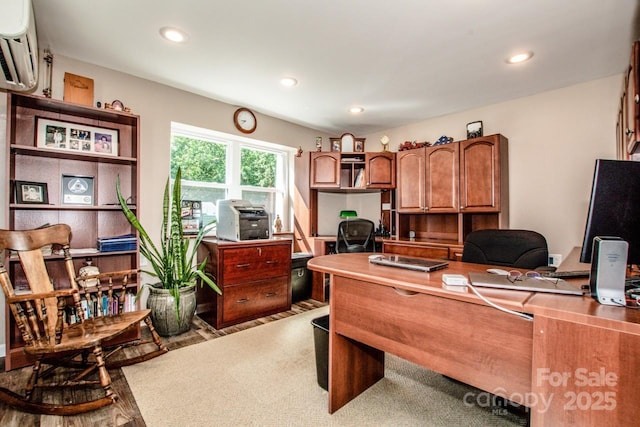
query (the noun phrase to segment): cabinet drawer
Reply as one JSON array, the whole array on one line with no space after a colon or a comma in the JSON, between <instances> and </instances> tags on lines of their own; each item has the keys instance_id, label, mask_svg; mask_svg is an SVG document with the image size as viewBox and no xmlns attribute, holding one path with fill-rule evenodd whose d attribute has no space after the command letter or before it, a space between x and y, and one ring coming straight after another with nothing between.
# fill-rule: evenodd
<instances>
[{"instance_id":1,"label":"cabinet drawer","mask_svg":"<svg viewBox=\"0 0 640 427\"><path fill-rule=\"evenodd\" d=\"M245 318L253 318L260 317L262 313L274 311L281 311L289 309L288 284L289 277L285 276L268 280L224 287L223 292L223 322L225 323Z\"/></svg>"},{"instance_id":2,"label":"cabinet drawer","mask_svg":"<svg viewBox=\"0 0 640 427\"><path fill-rule=\"evenodd\" d=\"M390 243L385 242L383 250L384 253L403 255L427 258L444 259L450 259L450 252L449 247L438 247L411 245L406 245Z\"/></svg>"},{"instance_id":3,"label":"cabinet drawer","mask_svg":"<svg viewBox=\"0 0 640 427\"><path fill-rule=\"evenodd\" d=\"M291 249L289 245L280 245L278 246L269 246L246 248L230 249L223 251L222 262L223 266L222 271L222 279L224 283L229 284L240 281L244 282L253 280L286 275L290 274L290 269Z\"/></svg>"}]
</instances>

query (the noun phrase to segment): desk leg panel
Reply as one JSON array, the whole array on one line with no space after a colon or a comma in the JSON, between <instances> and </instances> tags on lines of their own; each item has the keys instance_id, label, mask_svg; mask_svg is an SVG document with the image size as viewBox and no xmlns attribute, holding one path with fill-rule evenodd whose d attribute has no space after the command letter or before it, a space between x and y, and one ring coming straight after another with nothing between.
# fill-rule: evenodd
<instances>
[{"instance_id":1,"label":"desk leg panel","mask_svg":"<svg viewBox=\"0 0 640 427\"><path fill-rule=\"evenodd\" d=\"M531 423L532 427L556 425L611 426L636 425L640 416L640 407L636 399L640 374L640 335L541 316L536 316L534 323L534 342L531 397L536 402L531 411Z\"/></svg>"},{"instance_id":2,"label":"desk leg panel","mask_svg":"<svg viewBox=\"0 0 640 427\"><path fill-rule=\"evenodd\" d=\"M311 298L317 301L321 302L325 302L325 274L317 271L312 271L312 287Z\"/></svg>"},{"instance_id":3,"label":"desk leg panel","mask_svg":"<svg viewBox=\"0 0 640 427\"><path fill-rule=\"evenodd\" d=\"M333 275L331 295L332 332L406 359L479 388L511 399L525 405L524 397L531 391L531 370L533 326L531 322L484 305L469 303L423 293L399 292L392 287Z\"/></svg>"},{"instance_id":4,"label":"desk leg panel","mask_svg":"<svg viewBox=\"0 0 640 427\"><path fill-rule=\"evenodd\" d=\"M384 352L337 334L331 332L329 346L330 357L329 362L329 413L333 413L371 386L384 377ZM330 326L330 331L334 329Z\"/></svg>"}]
</instances>

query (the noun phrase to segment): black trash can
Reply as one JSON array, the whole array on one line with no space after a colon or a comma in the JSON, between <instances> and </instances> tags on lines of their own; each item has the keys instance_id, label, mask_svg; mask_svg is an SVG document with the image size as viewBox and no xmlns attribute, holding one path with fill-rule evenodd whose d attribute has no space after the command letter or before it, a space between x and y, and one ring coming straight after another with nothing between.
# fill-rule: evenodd
<instances>
[{"instance_id":1,"label":"black trash can","mask_svg":"<svg viewBox=\"0 0 640 427\"><path fill-rule=\"evenodd\" d=\"M312 320L311 322L314 328L314 338L316 362L317 382L320 387L328 391L328 367L329 345L329 316L328 314Z\"/></svg>"},{"instance_id":2,"label":"black trash can","mask_svg":"<svg viewBox=\"0 0 640 427\"><path fill-rule=\"evenodd\" d=\"M314 255L310 253L301 253L292 253L292 270L291 274L292 292L292 303L305 300L311 297L312 283L312 277L311 273L307 268L307 263Z\"/></svg>"}]
</instances>

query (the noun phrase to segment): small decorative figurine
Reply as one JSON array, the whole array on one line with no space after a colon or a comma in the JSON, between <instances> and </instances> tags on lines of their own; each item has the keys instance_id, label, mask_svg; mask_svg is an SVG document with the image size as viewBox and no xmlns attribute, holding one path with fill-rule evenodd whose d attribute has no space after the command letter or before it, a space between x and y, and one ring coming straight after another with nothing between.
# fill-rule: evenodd
<instances>
[{"instance_id":1,"label":"small decorative figurine","mask_svg":"<svg viewBox=\"0 0 640 427\"><path fill-rule=\"evenodd\" d=\"M321 152L322 150L322 137L316 137L316 150L317 152Z\"/></svg>"},{"instance_id":2,"label":"small decorative figurine","mask_svg":"<svg viewBox=\"0 0 640 427\"><path fill-rule=\"evenodd\" d=\"M276 220L275 218L274 224L275 232L279 233L280 232L282 231L282 222L278 214L277 216L276 214Z\"/></svg>"}]
</instances>

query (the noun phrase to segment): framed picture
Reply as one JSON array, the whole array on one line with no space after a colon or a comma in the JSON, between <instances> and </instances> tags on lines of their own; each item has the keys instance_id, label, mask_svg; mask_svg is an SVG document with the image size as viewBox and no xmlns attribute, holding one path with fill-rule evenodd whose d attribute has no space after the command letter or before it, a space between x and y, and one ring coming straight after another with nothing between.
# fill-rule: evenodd
<instances>
[{"instance_id":1,"label":"framed picture","mask_svg":"<svg viewBox=\"0 0 640 427\"><path fill-rule=\"evenodd\" d=\"M183 232L183 234L198 234L202 226L202 214L201 203L200 201L186 200L182 200L181 205L181 217Z\"/></svg>"},{"instance_id":2,"label":"framed picture","mask_svg":"<svg viewBox=\"0 0 640 427\"><path fill-rule=\"evenodd\" d=\"M82 153L92 153L110 156L118 156L118 130L114 129L108 129L82 125L37 117L36 142L37 147L54 150L58 150Z\"/></svg>"},{"instance_id":3,"label":"framed picture","mask_svg":"<svg viewBox=\"0 0 640 427\"><path fill-rule=\"evenodd\" d=\"M338 138L332 138L330 139L331 143L331 151L334 152L341 152L341 140Z\"/></svg>"},{"instance_id":4,"label":"framed picture","mask_svg":"<svg viewBox=\"0 0 640 427\"><path fill-rule=\"evenodd\" d=\"M345 133L340 137L341 147L341 151L346 152L354 152L354 146L355 138L353 134L349 133Z\"/></svg>"},{"instance_id":5,"label":"framed picture","mask_svg":"<svg viewBox=\"0 0 640 427\"><path fill-rule=\"evenodd\" d=\"M467 124L467 139L469 139L483 136L483 122L481 121L476 121Z\"/></svg>"},{"instance_id":6,"label":"framed picture","mask_svg":"<svg viewBox=\"0 0 640 427\"><path fill-rule=\"evenodd\" d=\"M23 181L15 181L15 202L19 204L48 204L48 191L46 183Z\"/></svg>"},{"instance_id":7,"label":"framed picture","mask_svg":"<svg viewBox=\"0 0 640 427\"><path fill-rule=\"evenodd\" d=\"M62 174L62 195L61 199L63 204L68 205L94 205L94 177L90 176L66 175Z\"/></svg>"},{"instance_id":8,"label":"framed picture","mask_svg":"<svg viewBox=\"0 0 640 427\"><path fill-rule=\"evenodd\" d=\"M365 140L364 138L356 138L354 144L354 152L364 152Z\"/></svg>"}]
</instances>

